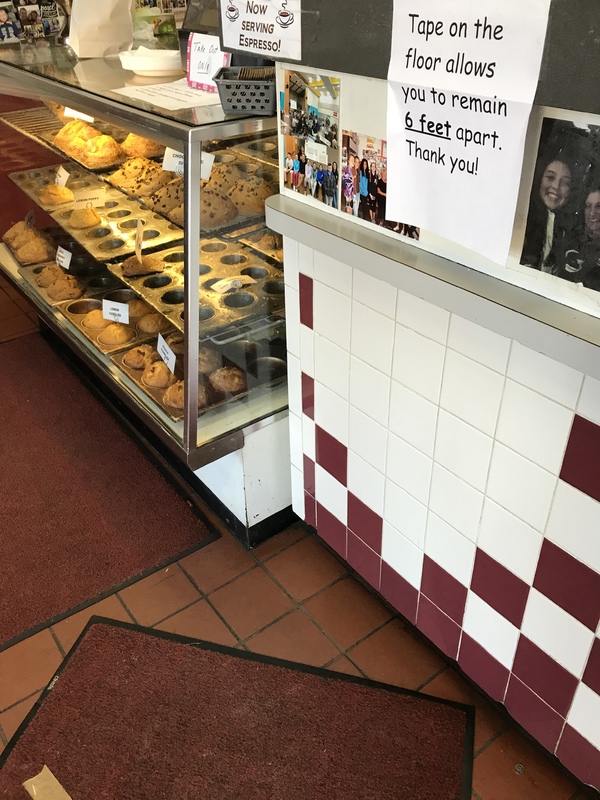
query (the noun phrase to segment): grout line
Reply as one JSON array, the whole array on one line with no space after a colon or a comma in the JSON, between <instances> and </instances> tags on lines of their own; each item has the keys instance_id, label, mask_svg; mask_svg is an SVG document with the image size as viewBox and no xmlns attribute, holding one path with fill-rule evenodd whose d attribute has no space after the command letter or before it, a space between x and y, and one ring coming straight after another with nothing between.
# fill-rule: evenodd
<instances>
[{"instance_id":1,"label":"grout line","mask_svg":"<svg viewBox=\"0 0 600 800\"><path fill-rule=\"evenodd\" d=\"M445 672L449 669L448 665L445 665L436 672L415 689L420 693L425 687L439 676Z\"/></svg>"},{"instance_id":2,"label":"grout line","mask_svg":"<svg viewBox=\"0 0 600 800\"><path fill-rule=\"evenodd\" d=\"M137 624L134 616L128 607L118 591L114 595L123 608L130 617L131 621Z\"/></svg>"},{"instance_id":3,"label":"grout line","mask_svg":"<svg viewBox=\"0 0 600 800\"><path fill-rule=\"evenodd\" d=\"M4 732L2 725L0 723L0 742L3 746L7 745L9 741L5 733Z\"/></svg>"},{"instance_id":4,"label":"grout line","mask_svg":"<svg viewBox=\"0 0 600 800\"><path fill-rule=\"evenodd\" d=\"M62 658L64 659L67 654L62 645L57 635L54 630L53 626L50 626L49 629L50 633L58 648Z\"/></svg>"},{"instance_id":5,"label":"grout line","mask_svg":"<svg viewBox=\"0 0 600 800\"><path fill-rule=\"evenodd\" d=\"M483 800L483 799L473 788L472 792L472 796L476 799L474 800Z\"/></svg>"},{"instance_id":6,"label":"grout line","mask_svg":"<svg viewBox=\"0 0 600 800\"><path fill-rule=\"evenodd\" d=\"M484 752L491 744L512 728L511 723L507 721L503 727L498 731L486 742L475 752L473 758L474 760Z\"/></svg>"},{"instance_id":7,"label":"grout line","mask_svg":"<svg viewBox=\"0 0 600 800\"><path fill-rule=\"evenodd\" d=\"M20 703L25 701L37 694L41 693L45 689L46 683L44 686L29 693L29 694L6 707L0 710L0 714L4 713L14 708L20 704Z\"/></svg>"}]
</instances>

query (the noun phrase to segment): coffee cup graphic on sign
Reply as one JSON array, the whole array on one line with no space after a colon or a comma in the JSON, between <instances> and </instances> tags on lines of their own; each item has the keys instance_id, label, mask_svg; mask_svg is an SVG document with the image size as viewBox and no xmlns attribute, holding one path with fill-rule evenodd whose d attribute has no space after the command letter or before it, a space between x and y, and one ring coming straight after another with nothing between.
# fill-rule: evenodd
<instances>
[{"instance_id":1,"label":"coffee cup graphic on sign","mask_svg":"<svg viewBox=\"0 0 600 800\"><path fill-rule=\"evenodd\" d=\"M239 10L232 2L228 2L226 9L226 14L227 18L231 21L235 21L239 16Z\"/></svg>"},{"instance_id":2,"label":"coffee cup graphic on sign","mask_svg":"<svg viewBox=\"0 0 600 800\"><path fill-rule=\"evenodd\" d=\"M291 11L287 10L287 0L283 0L282 7L276 19L277 23L281 26L285 28L292 24L294 20L294 15Z\"/></svg>"}]
</instances>

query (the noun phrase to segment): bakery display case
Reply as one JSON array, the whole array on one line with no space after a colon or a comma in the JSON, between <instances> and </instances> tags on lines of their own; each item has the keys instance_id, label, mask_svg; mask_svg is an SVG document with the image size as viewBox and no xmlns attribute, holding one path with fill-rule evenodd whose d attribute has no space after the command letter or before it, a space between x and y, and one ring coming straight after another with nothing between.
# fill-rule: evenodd
<instances>
[{"instance_id":1,"label":"bakery display case","mask_svg":"<svg viewBox=\"0 0 600 800\"><path fill-rule=\"evenodd\" d=\"M193 471L244 444L242 429L287 407L283 261L281 237L265 228L264 201L278 190L279 174L275 119L225 117L216 94L212 103L200 92L198 107L168 110L127 90L144 84L114 59L89 59L80 63L68 47L45 44L44 49L21 45L0 50L0 80L5 93L30 100L43 98L44 104L1 113L1 120L56 153L56 164L10 173L11 183L31 200L31 213L1 233L0 268L36 307L49 329Z\"/></svg>"}]
</instances>

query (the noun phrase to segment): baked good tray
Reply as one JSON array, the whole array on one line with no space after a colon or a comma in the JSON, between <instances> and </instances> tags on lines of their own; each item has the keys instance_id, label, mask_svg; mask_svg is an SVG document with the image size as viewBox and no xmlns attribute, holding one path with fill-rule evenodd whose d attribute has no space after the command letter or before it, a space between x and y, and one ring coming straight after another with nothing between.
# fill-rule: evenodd
<instances>
[{"instance_id":1,"label":"baked good tray","mask_svg":"<svg viewBox=\"0 0 600 800\"><path fill-rule=\"evenodd\" d=\"M90 298L110 290L115 290L122 286L121 282L107 271L105 266L85 256L73 256L70 270L64 272L74 276L84 286L82 298ZM46 288L38 286L36 279L40 273L48 264L19 267L19 272L22 276L35 290L40 297L50 306L58 306L65 303L64 299L53 299L49 296Z\"/></svg>"},{"instance_id":2,"label":"baked good tray","mask_svg":"<svg viewBox=\"0 0 600 800\"><path fill-rule=\"evenodd\" d=\"M233 146L232 149L245 156L261 161L261 162L278 168L279 161L277 136L270 136L268 137L238 144Z\"/></svg>"}]
</instances>

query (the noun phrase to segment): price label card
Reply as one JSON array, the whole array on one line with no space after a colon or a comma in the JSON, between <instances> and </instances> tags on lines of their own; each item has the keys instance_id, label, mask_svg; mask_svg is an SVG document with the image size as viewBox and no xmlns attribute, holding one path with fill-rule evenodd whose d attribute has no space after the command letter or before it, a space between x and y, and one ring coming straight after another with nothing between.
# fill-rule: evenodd
<instances>
[{"instance_id":1,"label":"price label card","mask_svg":"<svg viewBox=\"0 0 600 800\"><path fill-rule=\"evenodd\" d=\"M175 371L176 355L170 348L161 334L158 334L157 351L164 362L173 374Z\"/></svg>"},{"instance_id":2,"label":"price label card","mask_svg":"<svg viewBox=\"0 0 600 800\"><path fill-rule=\"evenodd\" d=\"M65 187L68 180L69 180L70 174L63 166L60 166L57 171L56 175L55 180L56 185L63 187Z\"/></svg>"},{"instance_id":3,"label":"price label card","mask_svg":"<svg viewBox=\"0 0 600 800\"><path fill-rule=\"evenodd\" d=\"M56 263L64 269L69 270L72 256L72 253L60 246L59 246L57 250L56 257Z\"/></svg>"},{"instance_id":4,"label":"price label card","mask_svg":"<svg viewBox=\"0 0 600 800\"><path fill-rule=\"evenodd\" d=\"M24 219L25 225L30 228L35 226L36 219L35 214L35 209L32 208L27 214Z\"/></svg>"},{"instance_id":5,"label":"price label card","mask_svg":"<svg viewBox=\"0 0 600 800\"><path fill-rule=\"evenodd\" d=\"M142 252L143 234L144 228L142 219L140 218L137 225L135 244L135 253L138 260L141 265L142 261Z\"/></svg>"},{"instance_id":6,"label":"price label card","mask_svg":"<svg viewBox=\"0 0 600 800\"><path fill-rule=\"evenodd\" d=\"M82 120L86 122L92 123L95 121L93 117L69 108L65 108L64 113L64 117L69 117L74 119L78 119Z\"/></svg>"},{"instance_id":7,"label":"price label card","mask_svg":"<svg viewBox=\"0 0 600 800\"><path fill-rule=\"evenodd\" d=\"M211 285L211 290L222 294L232 289L238 289L245 285L256 283L254 279L248 276L241 276L237 278L226 278L216 282Z\"/></svg>"},{"instance_id":8,"label":"price label card","mask_svg":"<svg viewBox=\"0 0 600 800\"><path fill-rule=\"evenodd\" d=\"M73 209L100 207L105 205L106 189L105 185L100 187L78 190L74 192L74 200Z\"/></svg>"},{"instance_id":9,"label":"price label card","mask_svg":"<svg viewBox=\"0 0 600 800\"><path fill-rule=\"evenodd\" d=\"M103 317L105 319L126 324L129 324L129 307L127 303L121 303L103 299L102 303Z\"/></svg>"},{"instance_id":10,"label":"price label card","mask_svg":"<svg viewBox=\"0 0 600 800\"><path fill-rule=\"evenodd\" d=\"M220 42L218 36L196 33L192 33L188 40L187 67L187 82L190 87L210 92L217 92L217 87L212 79L221 67L228 66L230 62L231 56L220 49Z\"/></svg>"},{"instance_id":11,"label":"price label card","mask_svg":"<svg viewBox=\"0 0 600 800\"><path fill-rule=\"evenodd\" d=\"M170 148L166 148L162 166L163 171L173 172L182 178L184 174L184 154ZM215 157L213 153L203 152L201 158L201 179L209 181Z\"/></svg>"}]
</instances>

